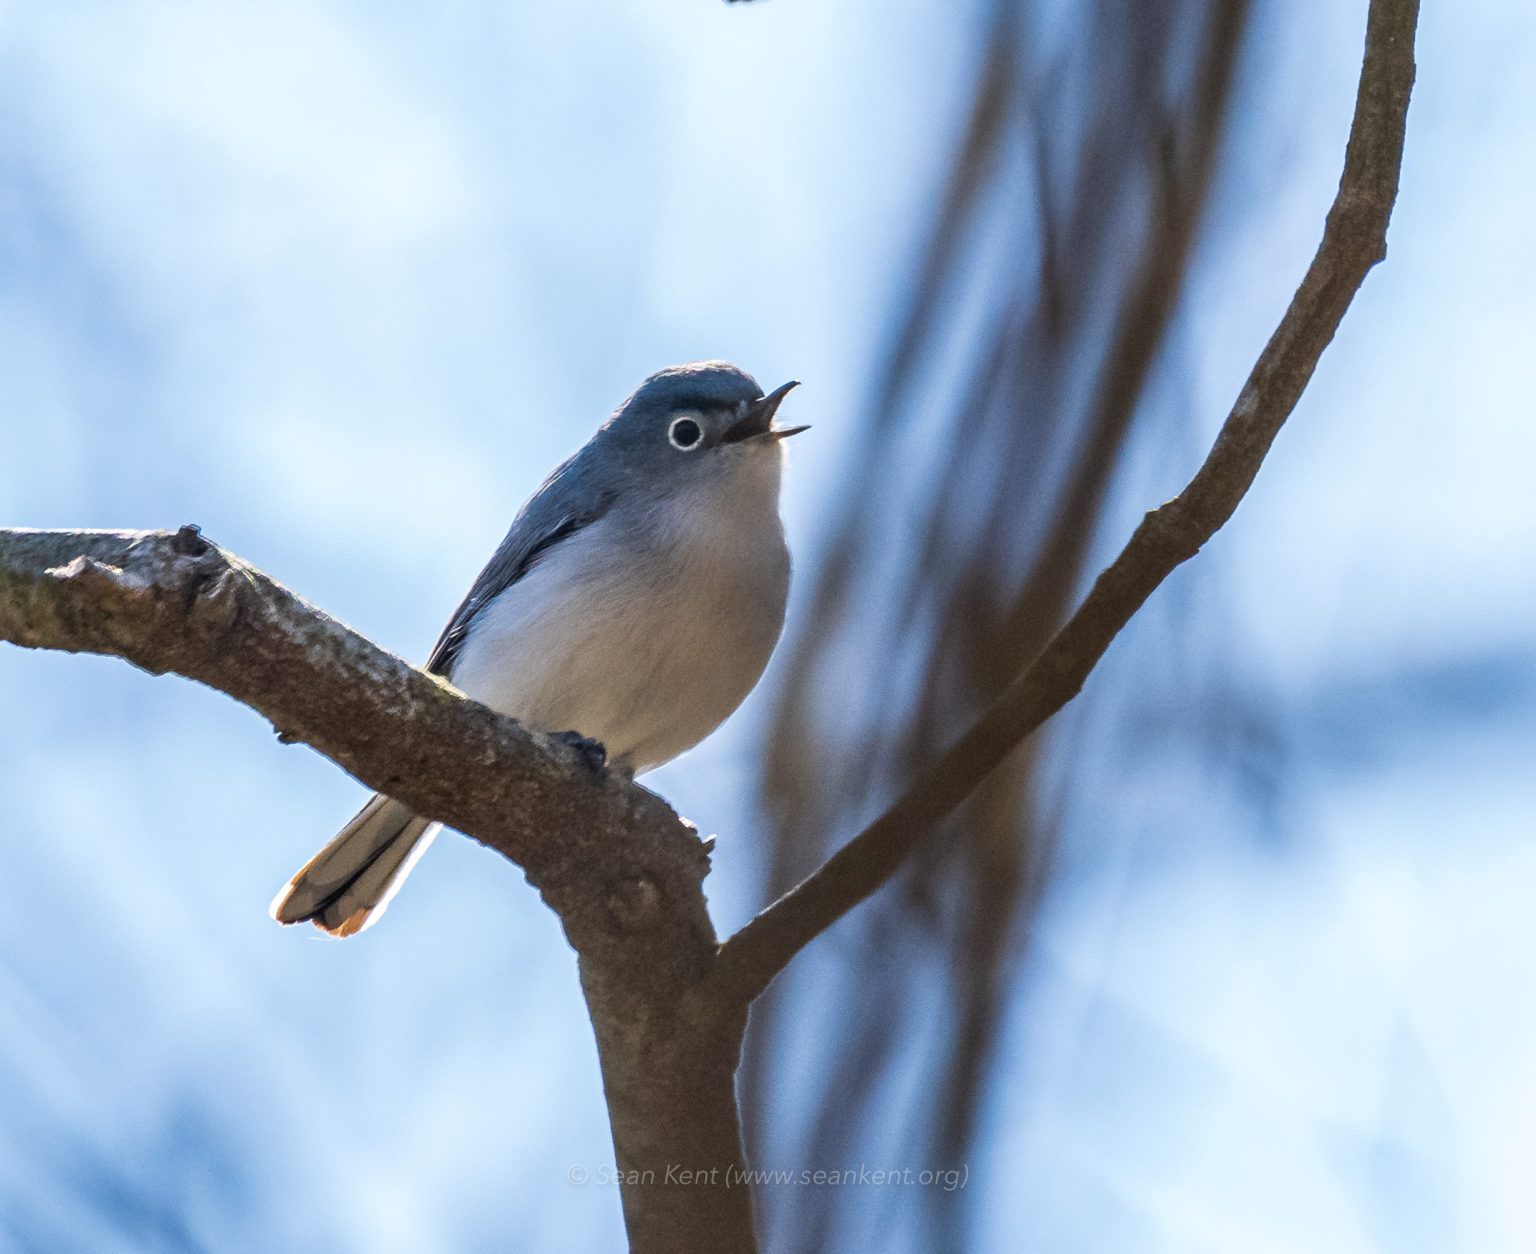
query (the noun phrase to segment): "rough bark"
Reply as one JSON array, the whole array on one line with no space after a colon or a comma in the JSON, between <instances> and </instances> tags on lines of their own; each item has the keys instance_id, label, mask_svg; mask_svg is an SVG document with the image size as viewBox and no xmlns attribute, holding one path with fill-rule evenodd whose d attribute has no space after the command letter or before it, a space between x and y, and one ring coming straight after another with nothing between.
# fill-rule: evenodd
<instances>
[{"instance_id":1,"label":"rough bark","mask_svg":"<svg viewBox=\"0 0 1536 1254\"><path fill-rule=\"evenodd\" d=\"M750 1192L679 1183L679 1170L740 1173L743 1162L732 1080L745 1015L696 994L716 949L701 886L709 864L707 845L656 795L607 771L594 773L578 750L522 728L367 640L187 527L177 532L0 531L0 638L18 645L119 656L154 674L175 672L226 693L265 715L285 738L306 741L367 784L467 833L516 862L558 915L576 951L599 1046L627 1224L636 1251L753 1250Z\"/></svg>"}]
</instances>

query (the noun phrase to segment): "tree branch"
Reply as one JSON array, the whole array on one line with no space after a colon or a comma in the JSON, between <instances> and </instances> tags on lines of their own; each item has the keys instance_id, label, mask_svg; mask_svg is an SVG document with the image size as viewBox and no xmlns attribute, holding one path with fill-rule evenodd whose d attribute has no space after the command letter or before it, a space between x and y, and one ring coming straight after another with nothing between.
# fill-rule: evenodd
<instances>
[{"instance_id":1,"label":"tree branch","mask_svg":"<svg viewBox=\"0 0 1536 1254\"><path fill-rule=\"evenodd\" d=\"M1252 483L1274 439L1299 398L1367 272L1386 255L1385 235L1398 188L1407 110L1413 81L1418 0L1371 0L1364 60L1340 186L1315 257L1279 326L1257 361L1206 459L1183 492L1145 517L1122 552L1098 579L1080 608L975 726L923 773L899 800L798 886L777 900L721 946L713 981L722 996L745 1003L754 999L806 944L890 879L919 842L1031 733L1075 696L1112 640L1171 571L1197 553L1231 515Z\"/></svg>"},{"instance_id":2,"label":"tree branch","mask_svg":"<svg viewBox=\"0 0 1536 1254\"><path fill-rule=\"evenodd\" d=\"M697 994L716 948L700 884L709 867L705 846L659 797L611 773L594 773L576 751L517 725L358 635L186 526L176 533L0 530L0 638L20 645L119 656L152 673L175 672L219 689L266 715L286 737L306 741L366 783L479 839L517 863L559 916L579 957L582 982L597 1039L633 1251L754 1250L749 1190L666 1186L667 1172L740 1172L743 1161L732 1083L745 1015Z\"/></svg>"},{"instance_id":3,"label":"tree branch","mask_svg":"<svg viewBox=\"0 0 1536 1254\"><path fill-rule=\"evenodd\" d=\"M558 892L570 864L597 861L594 852L612 837L659 854L685 882L698 885L708 864L699 841L660 798L611 774L594 775L576 752L472 701L444 681L383 650L188 527L176 532L0 531L0 638L25 646L117 655L154 674L172 671L220 690L267 716L286 738L305 741L369 785L477 837L522 867L536 886ZM710 932L707 917L697 921L702 935Z\"/></svg>"}]
</instances>

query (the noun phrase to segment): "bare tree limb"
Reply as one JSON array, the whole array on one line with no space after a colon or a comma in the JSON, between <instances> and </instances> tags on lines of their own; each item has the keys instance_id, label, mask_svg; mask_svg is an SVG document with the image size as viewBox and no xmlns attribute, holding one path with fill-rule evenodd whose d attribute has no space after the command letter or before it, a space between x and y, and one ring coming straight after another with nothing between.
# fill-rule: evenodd
<instances>
[{"instance_id":1,"label":"bare tree limb","mask_svg":"<svg viewBox=\"0 0 1536 1254\"><path fill-rule=\"evenodd\" d=\"M723 996L750 1003L806 944L890 879L919 842L1031 733L1075 696L1112 640L1171 571L1194 555L1234 513L1369 270L1386 254L1385 235L1397 191L1409 99L1415 74L1413 52L1418 0L1371 0L1365 55L1340 186L1315 257L1279 326L1257 361L1206 460L1181 494L1147 514L1122 552L1100 576L1082 605L986 714L886 811L798 886L777 900L722 945L713 979Z\"/></svg>"},{"instance_id":2,"label":"bare tree limb","mask_svg":"<svg viewBox=\"0 0 1536 1254\"><path fill-rule=\"evenodd\" d=\"M655 794L584 767L578 754L466 698L446 682L380 649L251 566L214 546L189 527L177 532L0 531L0 637L20 645L117 655L154 674L173 671L222 691L267 716L285 737L307 742L368 784L483 840L525 869L535 886L559 885L568 864L594 861L594 846L612 833L638 847L653 843L674 865L669 872L697 885L708 865L697 838ZM706 916L699 918L696 945L712 933Z\"/></svg>"},{"instance_id":3,"label":"bare tree limb","mask_svg":"<svg viewBox=\"0 0 1536 1254\"><path fill-rule=\"evenodd\" d=\"M626 1217L634 1251L754 1250L749 1190L689 1187L689 1172L740 1172L743 1162L733 1080L745 1014L697 995L716 945L701 888L709 857L697 836L657 796L612 774L593 772L578 754L465 697L451 686L377 647L188 527L176 533L0 530L0 638L22 646L117 655L152 673L175 672L217 688L266 715L287 738L306 741L367 784L480 839L519 865L558 915L575 950L599 1048Z\"/></svg>"}]
</instances>

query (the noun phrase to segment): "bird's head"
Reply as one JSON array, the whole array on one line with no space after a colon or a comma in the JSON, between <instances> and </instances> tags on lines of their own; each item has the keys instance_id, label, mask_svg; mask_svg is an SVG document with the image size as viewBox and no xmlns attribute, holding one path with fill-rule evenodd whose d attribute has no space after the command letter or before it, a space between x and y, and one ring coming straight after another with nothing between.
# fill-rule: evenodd
<instances>
[{"instance_id":1,"label":"bird's head","mask_svg":"<svg viewBox=\"0 0 1536 1254\"><path fill-rule=\"evenodd\" d=\"M667 490L678 490L750 464L779 466L781 441L807 427L774 427L774 418L784 397L798 384L790 381L766 395L751 376L726 362L701 362L665 369L649 377L615 412L599 434L606 456L623 464L627 476Z\"/></svg>"}]
</instances>

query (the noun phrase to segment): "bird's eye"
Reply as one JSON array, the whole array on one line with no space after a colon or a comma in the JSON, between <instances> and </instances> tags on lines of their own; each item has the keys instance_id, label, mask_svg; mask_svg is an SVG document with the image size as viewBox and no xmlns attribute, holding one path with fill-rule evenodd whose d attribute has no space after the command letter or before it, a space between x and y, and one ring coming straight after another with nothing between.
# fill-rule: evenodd
<instances>
[{"instance_id":1,"label":"bird's eye","mask_svg":"<svg viewBox=\"0 0 1536 1254\"><path fill-rule=\"evenodd\" d=\"M668 430L668 437L671 444L681 450L688 450L697 446L702 438L702 428L695 419L688 417L680 417L673 420Z\"/></svg>"}]
</instances>

